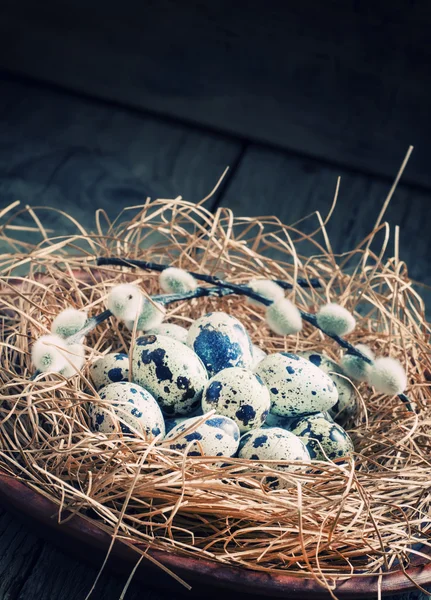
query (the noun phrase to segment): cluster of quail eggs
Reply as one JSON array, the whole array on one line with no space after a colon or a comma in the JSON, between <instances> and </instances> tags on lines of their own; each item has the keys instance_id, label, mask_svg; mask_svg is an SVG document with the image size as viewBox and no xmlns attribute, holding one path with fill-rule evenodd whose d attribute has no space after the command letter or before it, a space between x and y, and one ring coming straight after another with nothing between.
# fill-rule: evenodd
<instances>
[{"instance_id":1,"label":"cluster of quail eggs","mask_svg":"<svg viewBox=\"0 0 431 600\"><path fill-rule=\"evenodd\" d=\"M107 354L95 360L90 366L90 380L100 399L90 403L89 414L93 431L106 434L119 433L142 438L187 456L238 457L270 465L278 471L295 471L313 460L344 462L354 450L351 439L343 427L354 417L358 409L356 391L350 380L366 381L382 394L402 394L407 384L407 375L400 362L390 357L375 358L368 346L358 345L343 356L340 366L324 354L310 351L297 353L279 352L269 354L253 344L244 326L235 316L219 311L202 315L187 328L166 321L166 306L171 302L208 295L208 288L197 288L197 275L174 267L147 263L146 268L161 269L159 283L166 295L146 297L138 286L120 283L112 288L107 299L107 311L89 319L84 311L66 309L53 321L50 335L44 335L35 342L32 351L33 363L40 372L56 372L65 377L74 376L85 363L83 340L87 333L110 316L116 317L133 333L130 356L120 352ZM245 286L235 286L235 293L245 294L250 305L264 305L266 323L274 333L285 336L300 333L303 318L337 341L355 328L355 319L344 307L331 303L322 306L315 315L302 312L285 296L282 287L270 280L253 280ZM230 289L228 283L214 278L213 284ZM280 486L278 474L273 487Z\"/></svg>"},{"instance_id":2,"label":"cluster of quail eggs","mask_svg":"<svg viewBox=\"0 0 431 600\"><path fill-rule=\"evenodd\" d=\"M126 434L143 436L190 456L238 457L258 461L273 460L304 465L312 460L329 460L346 459L353 450L352 441L342 426L355 414L357 408L356 391L336 363L322 354L307 352L296 354L280 352L267 355L261 348L253 345L244 326L237 318L224 312L210 312L194 321L188 329L166 321L137 338L132 345L130 356L122 353L111 353L97 359L90 367L91 380L101 400L91 404L89 411L93 430L107 433L120 430ZM294 469L294 464L280 467Z\"/></svg>"}]
</instances>

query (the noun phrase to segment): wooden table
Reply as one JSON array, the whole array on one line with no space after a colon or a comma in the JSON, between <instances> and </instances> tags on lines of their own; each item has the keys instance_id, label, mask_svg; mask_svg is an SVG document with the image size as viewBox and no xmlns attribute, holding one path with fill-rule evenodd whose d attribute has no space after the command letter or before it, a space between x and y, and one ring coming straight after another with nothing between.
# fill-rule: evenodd
<instances>
[{"instance_id":1,"label":"wooden table","mask_svg":"<svg viewBox=\"0 0 431 600\"><path fill-rule=\"evenodd\" d=\"M325 216L331 204L338 174L342 177L339 205L328 227L335 251L349 249L364 236L377 216L390 184L387 176L373 176L231 135L214 133L203 126L184 124L178 120L157 117L148 112L133 110L9 75L2 75L0 82L0 208L17 199L36 206L52 206L69 211L88 229L93 229L93 210L102 206L112 218L125 206L142 203L146 197L174 197L181 194L187 200L198 201L210 191L226 167L230 169L221 186L209 203L208 207L229 206L238 215L276 214L285 222L293 222L317 209ZM0 509L0 600L84 600L96 576L96 570L64 554L32 533L15 518ZM428 213L429 191L424 186L401 184L386 215L392 225L401 224L401 258L409 263L412 277L431 284L431 275L427 259L431 249L431 237L423 231ZM152 580L147 587L132 582L125 599L159 600L184 597L179 593L162 592ZM104 573L92 599L117 600L127 579ZM41 209L40 214L48 228L64 231L72 228L58 214L46 213ZM421 594L413 594L408 599L421 598ZM406 148L399 147L400 160Z\"/></svg>"}]
</instances>

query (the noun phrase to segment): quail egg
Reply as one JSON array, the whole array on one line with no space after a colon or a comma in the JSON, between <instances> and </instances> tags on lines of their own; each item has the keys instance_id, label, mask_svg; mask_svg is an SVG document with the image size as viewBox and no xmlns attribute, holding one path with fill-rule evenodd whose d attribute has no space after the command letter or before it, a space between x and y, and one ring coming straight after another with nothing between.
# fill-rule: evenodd
<instances>
[{"instance_id":1,"label":"quail egg","mask_svg":"<svg viewBox=\"0 0 431 600\"><path fill-rule=\"evenodd\" d=\"M219 372L210 379L203 393L202 400L202 408L204 413L214 409L217 414L228 416L237 423L241 433L256 427L260 427L265 420L270 406L270 393L258 375L249 370L238 367L231 367Z\"/></svg>"},{"instance_id":2,"label":"quail egg","mask_svg":"<svg viewBox=\"0 0 431 600\"><path fill-rule=\"evenodd\" d=\"M344 429L339 425L328 420L323 415L311 415L306 417L298 419L292 430L293 433L302 439L305 444L312 459L322 460L344 458L349 456L354 450L353 444L350 437Z\"/></svg>"},{"instance_id":3,"label":"quail egg","mask_svg":"<svg viewBox=\"0 0 431 600\"><path fill-rule=\"evenodd\" d=\"M241 438L239 446L238 457L253 460L276 460L293 462L298 461L307 463L310 462L310 456L304 444L297 436L290 432L278 427L267 429L259 428L244 434Z\"/></svg>"},{"instance_id":4,"label":"quail egg","mask_svg":"<svg viewBox=\"0 0 431 600\"><path fill-rule=\"evenodd\" d=\"M165 435L165 427L162 413L153 396L146 390L135 383L121 382L108 384L102 388L99 395L104 404L94 402L89 404L89 414L94 431L106 433L115 432L118 428L125 434L134 434L135 430L143 435L148 441L160 434Z\"/></svg>"},{"instance_id":5,"label":"quail egg","mask_svg":"<svg viewBox=\"0 0 431 600\"><path fill-rule=\"evenodd\" d=\"M125 382L129 381L129 357L123 353L110 353L97 359L90 367L90 377L97 391L104 386L112 383Z\"/></svg>"},{"instance_id":6,"label":"quail egg","mask_svg":"<svg viewBox=\"0 0 431 600\"><path fill-rule=\"evenodd\" d=\"M173 338L180 342L185 344L187 339L188 334L188 330L181 326L174 323L167 323L165 322L160 325L146 332L146 334L154 334L161 335Z\"/></svg>"},{"instance_id":7,"label":"quail egg","mask_svg":"<svg viewBox=\"0 0 431 600\"><path fill-rule=\"evenodd\" d=\"M309 361L294 354L288 353L276 353L268 356L259 363L255 371L261 378L270 391L271 401L271 412L280 416L292 417L317 412L322 412L328 410L334 406L338 398L337 388L329 376Z\"/></svg>"},{"instance_id":8,"label":"quail egg","mask_svg":"<svg viewBox=\"0 0 431 600\"><path fill-rule=\"evenodd\" d=\"M358 401L354 386L346 378L337 374L343 374L341 367L334 361L325 355L310 351L299 352L298 355L308 360L323 371L329 375L336 385L338 393L338 401L329 411L336 421L342 424L347 422L353 416L358 412Z\"/></svg>"},{"instance_id":9,"label":"quail egg","mask_svg":"<svg viewBox=\"0 0 431 600\"><path fill-rule=\"evenodd\" d=\"M170 416L191 414L199 407L203 390L208 380L207 372L200 358L188 347L175 339L166 336L150 334L138 338L135 342L132 354L132 366L133 380L149 391L156 399L165 415Z\"/></svg>"},{"instance_id":10,"label":"quail egg","mask_svg":"<svg viewBox=\"0 0 431 600\"><path fill-rule=\"evenodd\" d=\"M259 461L274 460L302 463L299 465L271 464L262 466L263 474L263 482L268 485L271 489L277 489L290 487L291 483L283 479L273 475L269 476L264 474L265 468L270 468L279 471L297 471L303 469L302 465L310 463L310 457L304 443L295 435L284 429L275 427L270 429L261 428L248 432L241 437L238 453L240 458Z\"/></svg>"},{"instance_id":11,"label":"quail egg","mask_svg":"<svg viewBox=\"0 0 431 600\"><path fill-rule=\"evenodd\" d=\"M222 370L229 367L238 367L251 368L253 362L251 341L243 325L234 317L223 312L211 312L193 322L189 330L187 341L188 346L194 350L202 360L208 372L210 377Z\"/></svg>"},{"instance_id":12,"label":"quail egg","mask_svg":"<svg viewBox=\"0 0 431 600\"><path fill-rule=\"evenodd\" d=\"M222 415L212 415L194 430L189 432L190 427L203 417L199 416L190 418L179 424L171 430L165 438L165 441L171 449L185 451L188 447L188 456L223 456L230 457L234 456L238 448L240 433L237 424L231 419Z\"/></svg>"}]
</instances>

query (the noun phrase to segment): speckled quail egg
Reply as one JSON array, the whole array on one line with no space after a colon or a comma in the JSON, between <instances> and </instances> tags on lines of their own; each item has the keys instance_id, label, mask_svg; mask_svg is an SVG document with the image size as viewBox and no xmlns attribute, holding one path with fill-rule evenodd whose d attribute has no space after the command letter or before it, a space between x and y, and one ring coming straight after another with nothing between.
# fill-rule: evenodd
<instances>
[{"instance_id":1,"label":"speckled quail egg","mask_svg":"<svg viewBox=\"0 0 431 600\"><path fill-rule=\"evenodd\" d=\"M201 416L191 418L184 421L172 429L165 438L165 441L171 449L185 451L188 446L188 456L222 456L231 457L235 455L239 445L240 433L237 425L233 420L228 417L220 415L213 415L200 425L194 431L186 432L192 425L202 418Z\"/></svg>"},{"instance_id":2,"label":"speckled quail egg","mask_svg":"<svg viewBox=\"0 0 431 600\"><path fill-rule=\"evenodd\" d=\"M90 377L97 391L98 390L105 385L129 380L129 357L123 353L110 353L95 360L95 361L90 368Z\"/></svg>"},{"instance_id":3,"label":"speckled quail egg","mask_svg":"<svg viewBox=\"0 0 431 600\"><path fill-rule=\"evenodd\" d=\"M347 422L353 416L358 412L358 401L354 386L344 377L338 376L336 373L343 374L341 367L334 361L325 355L311 351L298 352L298 355L308 360L323 371L329 375L336 385L338 393L338 401L329 411L336 421L342 424Z\"/></svg>"},{"instance_id":4,"label":"speckled quail egg","mask_svg":"<svg viewBox=\"0 0 431 600\"><path fill-rule=\"evenodd\" d=\"M294 434L281 428L275 427L270 429L258 428L243 435L240 440L238 457L253 460L276 460L293 462L298 461L304 463L310 463L310 456L303 442ZM288 466L292 470L290 466Z\"/></svg>"},{"instance_id":5,"label":"speckled quail egg","mask_svg":"<svg viewBox=\"0 0 431 600\"><path fill-rule=\"evenodd\" d=\"M148 441L160 434L165 435L165 427L163 417L160 408L152 395L146 390L135 383L119 382L104 386L100 391L99 396L103 403L89 403L89 413L93 429L98 432L111 433L119 429L125 434L134 434L134 430L139 431Z\"/></svg>"},{"instance_id":6,"label":"speckled quail egg","mask_svg":"<svg viewBox=\"0 0 431 600\"><path fill-rule=\"evenodd\" d=\"M275 427L270 429L262 428L251 431L243 435L240 440L238 457L253 460L276 460L302 463L297 465L291 465L272 463L268 465L260 465L260 471L262 475L262 482L272 490L285 489L294 485L294 482L290 481L282 476L278 477L273 474L269 475L265 475L265 470L269 468L272 470L290 472L296 472L304 469L304 464L310 463L310 457L306 448L299 438L288 431L281 428Z\"/></svg>"},{"instance_id":7,"label":"speckled quail egg","mask_svg":"<svg viewBox=\"0 0 431 600\"><path fill-rule=\"evenodd\" d=\"M260 427L265 420L270 406L270 393L258 375L249 370L238 367L231 367L219 372L210 379L203 393L202 400L202 408L204 413L214 409L217 414L228 416L237 423L241 433L256 427Z\"/></svg>"},{"instance_id":8,"label":"speckled quail egg","mask_svg":"<svg viewBox=\"0 0 431 600\"><path fill-rule=\"evenodd\" d=\"M226 368L235 367L251 368L253 362L251 341L243 325L234 317L223 312L213 312L205 315L193 322L189 330L187 341L187 345L195 351L202 360L208 372L210 377Z\"/></svg>"},{"instance_id":9,"label":"speckled quail egg","mask_svg":"<svg viewBox=\"0 0 431 600\"><path fill-rule=\"evenodd\" d=\"M294 354L286 353L276 353L268 356L260 362L255 371L261 378L270 391L271 399L271 412L280 416L292 417L317 412L322 412L328 410L334 406L338 398L337 388L329 376L309 361Z\"/></svg>"},{"instance_id":10,"label":"speckled quail egg","mask_svg":"<svg viewBox=\"0 0 431 600\"><path fill-rule=\"evenodd\" d=\"M253 361L252 366L254 369L267 355L267 353L258 346L256 345L252 345L252 357Z\"/></svg>"},{"instance_id":11,"label":"speckled quail egg","mask_svg":"<svg viewBox=\"0 0 431 600\"><path fill-rule=\"evenodd\" d=\"M174 339L166 336L151 334L137 338L134 345L132 355L132 366L133 380L149 391L156 399L165 415L171 416L191 414L199 407L203 390L208 380L207 372L201 360L189 347Z\"/></svg>"},{"instance_id":12,"label":"speckled quail egg","mask_svg":"<svg viewBox=\"0 0 431 600\"><path fill-rule=\"evenodd\" d=\"M292 430L293 433L302 439L305 444L312 459L323 460L334 460L340 458L347 457L353 452L354 448L351 439L345 430L339 425L330 421L321 415L310 415L310 416L298 419Z\"/></svg>"},{"instance_id":13,"label":"speckled quail egg","mask_svg":"<svg viewBox=\"0 0 431 600\"><path fill-rule=\"evenodd\" d=\"M174 323L166 323L166 322L146 332L146 334L153 334L162 335L173 338L182 343L186 343L188 332L186 328L181 326Z\"/></svg>"}]
</instances>

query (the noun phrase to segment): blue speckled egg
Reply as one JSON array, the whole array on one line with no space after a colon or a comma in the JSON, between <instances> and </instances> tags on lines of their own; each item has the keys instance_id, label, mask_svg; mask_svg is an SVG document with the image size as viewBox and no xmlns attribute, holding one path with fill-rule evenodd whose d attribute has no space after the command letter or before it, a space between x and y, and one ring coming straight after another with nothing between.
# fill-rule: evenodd
<instances>
[{"instance_id":1,"label":"blue speckled egg","mask_svg":"<svg viewBox=\"0 0 431 600\"><path fill-rule=\"evenodd\" d=\"M112 383L125 382L129 381L129 356L123 353L110 353L95 360L95 361L90 367L90 377L97 391L104 386Z\"/></svg>"},{"instance_id":2,"label":"blue speckled egg","mask_svg":"<svg viewBox=\"0 0 431 600\"><path fill-rule=\"evenodd\" d=\"M327 419L320 415L312 415L304 418L298 419L291 432L300 437L306 445L311 458L318 460L333 460L348 457L354 450L352 440L345 430L339 425Z\"/></svg>"},{"instance_id":3,"label":"blue speckled egg","mask_svg":"<svg viewBox=\"0 0 431 600\"><path fill-rule=\"evenodd\" d=\"M134 434L134 430L140 433L149 441L160 434L165 435L165 428L163 416L159 407L153 396L146 390L135 383L119 382L104 386L100 391L99 396L103 403L89 403L89 414L94 431L106 433L111 433L119 429L125 434Z\"/></svg>"},{"instance_id":4,"label":"blue speckled egg","mask_svg":"<svg viewBox=\"0 0 431 600\"><path fill-rule=\"evenodd\" d=\"M219 415L213 415L191 432L186 432L195 422L203 418L199 416L188 419L179 424L171 430L165 438L165 441L171 449L185 451L188 446L188 456L222 456L231 457L235 455L239 445L240 433L237 424L231 419L225 416Z\"/></svg>"},{"instance_id":5,"label":"blue speckled egg","mask_svg":"<svg viewBox=\"0 0 431 600\"><path fill-rule=\"evenodd\" d=\"M176 324L164 322L158 326L146 332L146 334L153 334L162 335L173 338L183 343L186 343L188 332L186 328Z\"/></svg>"},{"instance_id":6,"label":"blue speckled egg","mask_svg":"<svg viewBox=\"0 0 431 600\"><path fill-rule=\"evenodd\" d=\"M237 423L241 433L262 425L268 413L270 405L270 393L258 375L249 370L238 367L231 367L219 372L210 379L203 393L202 400L202 408L204 413L214 409L217 414L228 416Z\"/></svg>"},{"instance_id":7,"label":"blue speckled egg","mask_svg":"<svg viewBox=\"0 0 431 600\"><path fill-rule=\"evenodd\" d=\"M343 372L340 366L326 355L311 351L305 351L298 354L312 363L330 376L337 388L338 394L338 402L329 410L334 419L341 424L345 423L358 412L358 401L355 389L351 383L345 378L337 375L337 373L342 375Z\"/></svg>"},{"instance_id":8,"label":"blue speckled egg","mask_svg":"<svg viewBox=\"0 0 431 600\"><path fill-rule=\"evenodd\" d=\"M334 406L338 398L337 388L330 377L309 361L294 354L286 353L276 353L268 356L258 364L256 371L270 391L271 399L271 412L279 416L292 417L318 412L325 412Z\"/></svg>"},{"instance_id":9,"label":"blue speckled egg","mask_svg":"<svg viewBox=\"0 0 431 600\"><path fill-rule=\"evenodd\" d=\"M235 367L251 368L253 363L252 346L250 339L243 325L234 317L223 312L209 313L198 319L191 325L187 340L188 346L194 350L202 360L208 372L210 377L226 368Z\"/></svg>"},{"instance_id":10,"label":"blue speckled egg","mask_svg":"<svg viewBox=\"0 0 431 600\"><path fill-rule=\"evenodd\" d=\"M262 428L256 429L245 434L241 437L238 454L238 457L253 460L275 460L306 463L310 463L310 457L304 443L294 434L281 428L275 427L270 429ZM289 464L286 468L293 469Z\"/></svg>"},{"instance_id":11,"label":"blue speckled egg","mask_svg":"<svg viewBox=\"0 0 431 600\"><path fill-rule=\"evenodd\" d=\"M275 427L273 428L262 428L251 431L243 435L240 440L238 456L249 460L264 461L268 460L275 461L283 461L281 464L273 463L266 465L260 465L260 473L262 476L262 482L272 490L285 489L295 484L282 476L270 475L265 475L265 471L269 468L276 471L297 472L305 469L304 465L310 463L310 457L305 446L299 438L290 432L281 428ZM302 463L297 465L292 464L286 465L284 461L295 463Z\"/></svg>"},{"instance_id":12,"label":"blue speckled egg","mask_svg":"<svg viewBox=\"0 0 431 600\"><path fill-rule=\"evenodd\" d=\"M191 414L199 408L203 390L208 380L207 372L200 358L188 347L175 339L160 335L149 334L138 338L135 342L132 353L132 377L134 381L141 385L153 395L161 407L164 414L168 416Z\"/></svg>"}]
</instances>

